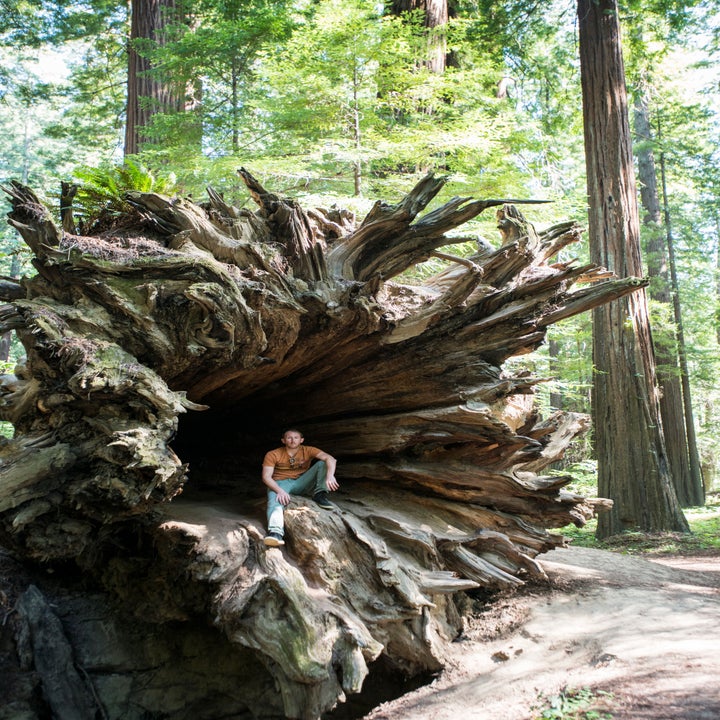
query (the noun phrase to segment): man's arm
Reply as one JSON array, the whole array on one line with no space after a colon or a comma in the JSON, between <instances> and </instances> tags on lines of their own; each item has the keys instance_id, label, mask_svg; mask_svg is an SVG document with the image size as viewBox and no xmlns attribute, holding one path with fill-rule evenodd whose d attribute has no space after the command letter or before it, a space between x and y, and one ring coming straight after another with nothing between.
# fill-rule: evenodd
<instances>
[{"instance_id":1,"label":"man's arm","mask_svg":"<svg viewBox=\"0 0 720 720\"><path fill-rule=\"evenodd\" d=\"M337 462L334 457L325 452L321 451L316 457L316 459L324 461L327 467L326 482L328 489L334 491L340 487L335 477L335 473Z\"/></svg>"},{"instance_id":2,"label":"man's arm","mask_svg":"<svg viewBox=\"0 0 720 720\"><path fill-rule=\"evenodd\" d=\"M278 497L278 501L284 506L289 504L290 500L290 496L287 492L283 490L273 478L274 466L268 466L262 465L262 481L268 488L276 493Z\"/></svg>"}]
</instances>

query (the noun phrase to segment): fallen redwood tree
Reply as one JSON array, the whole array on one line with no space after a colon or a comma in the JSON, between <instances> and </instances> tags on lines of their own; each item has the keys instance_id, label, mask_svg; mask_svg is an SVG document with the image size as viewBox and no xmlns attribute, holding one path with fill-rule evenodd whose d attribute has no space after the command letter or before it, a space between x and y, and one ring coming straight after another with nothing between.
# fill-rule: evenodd
<instances>
[{"instance_id":1,"label":"fallen redwood tree","mask_svg":"<svg viewBox=\"0 0 720 720\"><path fill-rule=\"evenodd\" d=\"M13 206L8 218L33 252L36 276L1 283L0 331L14 330L27 351L26 360L0 382L0 417L13 423L16 435L0 447L0 540L16 557L51 568L72 566L150 626L172 625L175 634L203 617L230 643L236 692L222 709L223 716L315 718L361 688L373 662L411 677L443 668L443 648L463 627L457 599L472 588L513 586L544 572L535 557L564 542L547 528L582 524L609 501L582 498L563 489L571 478L541 474L587 426L587 417L560 412L541 419L532 402L538 378L502 369L506 360L539 347L548 325L634 291L643 281L615 278L600 267L551 260L582 233L571 221L539 233L511 203L457 198L422 214L446 181L428 174L399 204L378 203L360 223L344 210L302 209L295 201L269 193L245 170L240 171L258 211L237 210L211 189L205 204L148 193L127 193L125 210L77 234L67 205L60 229L30 189L14 182L6 191ZM264 547L264 490L259 478L261 459L288 425L301 427L308 441L339 458L337 510L325 511L300 497L285 511L289 542L283 550ZM106 670L84 664L90 696L74 701L75 717L92 717L98 704L106 717L167 717L169 699L138 685L111 687ZM490 207L497 207L500 247L481 246L471 258L454 257L439 249L460 240L446 235ZM433 255L448 260L446 269L417 286L401 283L397 276ZM19 605L25 635L31 637L49 611L34 594ZM194 675L199 686L214 674L211 656ZM206 703L192 718L221 716ZM39 670L45 687L63 680Z\"/></svg>"}]
</instances>

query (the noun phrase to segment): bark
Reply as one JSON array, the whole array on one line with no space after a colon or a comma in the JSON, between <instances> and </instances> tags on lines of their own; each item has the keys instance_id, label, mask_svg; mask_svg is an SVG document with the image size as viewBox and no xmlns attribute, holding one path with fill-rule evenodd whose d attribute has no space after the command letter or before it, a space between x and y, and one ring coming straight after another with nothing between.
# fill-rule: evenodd
<instances>
[{"instance_id":1,"label":"bark","mask_svg":"<svg viewBox=\"0 0 720 720\"><path fill-rule=\"evenodd\" d=\"M128 71L125 138L124 149L125 156L136 154L147 139L147 132L152 116L159 112L177 112L184 108L184 89L170 78L162 76L159 70L147 56L147 48L138 51L137 41L153 42L161 45L166 41L166 28L178 19L179 11L174 0L131 0L131 25L128 52Z\"/></svg>"},{"instance_id":2,"label":"bark","mask_svg":"<svg viewBox=\"0 0 720 720\"><path fill-rule=\"evenodd\" d=\"M652 280L649 288L650 298L672 308L676 329L670 342L655 337L655 350L658 361L657 373L660 392L660 407L671 478L680 506L687 507L705 503L690 398L690 389L687 380L687 367L681 368L679 356L684 354L684 335L677 286L672 293L668 269L668 256L672 243L669 212L665 218L665 238L657 182L657 175L652 144L652 131L649 119L649 110L643 88L638 88L634 106L635 131L639 142L637 152L641 203L646 212L643 222L648 230L647 254L649 275Z\"/></svg>"},{"instance_id":3,"label":"bark","mask_svg":"<svg viewBox=\"0 0 720 720\"><path fill-rule=\"evenodd\" d=\"M20 654L33 657L35 668L42 677L42 685L46 700L52 711L52 716L60 720L93 720L96 716L96 703L91 690L76 669L71 645L65 633L61 622L39 590L31 585L18 600L17 608L22 624L22 637L25 642L20 642Z\"/></svg>"},{"instance_id":4,"label":"bark","mask_svg":"<svg viewBox=\"0 0 720 720\"><path fill-rule=\"evenodd\" d=\"M18 252L13 252L12 257L9 277L0 277L0 297L14 299L18 299L25 296L25 291L18 282L20 271L20 262ZM12 332L8 331L0 335L0 361L5 362L9 360L12 343Z\"/></svg>"},{"instance_id":5,"label":"bark","mask_svg":"<svg viewBox=\"0 0 720 720\"><path fill-rule=\"evenodd\" d=\"M690 472L682 496L689 505L705 505L705 490L703 484L691 396L688 361L683 318L681 310L679 284L678 279L671 220L667 196L665 163L664 154L660 155L665 228L666 232L665 237L667 243L674 315L677 332L678 354L684 413L690 463Z\"/></svg>"},{"instance_id":6,"label":"bark","mask_svg":"<svg viewBox=\"0 0 720 720\"><path fill-rule=\"evenodd\" d=\"M716 212L715 217L716 242L715 247L715 257L716 277L718 278L715 284L715 297L719 308L720 306L720 218ZM715 312L716 343L720 346L720 311Z\"/></svg>"},{"instance_id":7,"label":"bark","mask_svg":"<svg viewBox=\"0 0 720 720\"><path fill-rule=\"evenodd\" d=\"M689 531L671 483L659 411L652 345L645 292L641 291L621 301L595 309L593 316L593 359L595 370L593 408L598 469L598 491L614 500L613 510L598 519L598 536L603 537L631 529ZM638 215L619 24L615 0L578 0L581 71L589 209L591 259L623 277L642 274Z\"/></svg>"},{"instance_id":8,"label":"bark","mask_svg":"<svg viewBox=\"0 0 720 720\"><path fill-rule=\"evenodd\" d=\"M547 529L582 524L610 501L582 498L563 489L571 479L542 473L589 424L586 416L559 412L542 419L531 401L537 378L502 369L506 359L538 348L549 324L639 290L643 280L615 277L599 266L549 262L559 249L581 238L580 227L568 222L538 233L515 207L502 200L451 199L433 210L426 210L446 181L429 174L397 205L378 202L362 222L336 208L305 210L296 202L267 191L244 169L241 173L258 211L238 210L211 189L206 203L129 192L127 212L102 233L89 238L61 231L30 189L14 182L7 190L13 206L8 218L34 253L35 275L18 281L24 295L8 293L0 310L0 331L16 330L28 358L0 382L0 417L15 425L15 436L0 447L0 538L20 556L52 566L81 567L84 579L112 594L145 623L185 623L206 617L242 656L235 685L258 717L315 718L360 688L377 662L410 677L438 671L443 665L444 648L462 629L457 596L474 588L512 587L544 572L536 557L565 540ZM258 475L262 458L288 424L301 425L308 442L339 458L337 510L323 511L311 501L296 497L286 511L287 545L283 550L264 547L264 491ZM470 258L455 258L443 248L456 241L445 234L493 206L497 209L501 243ZM449 260L447 268L421 285L408 285L397 276L435 253Z\"/></svg>"}]
</instances>

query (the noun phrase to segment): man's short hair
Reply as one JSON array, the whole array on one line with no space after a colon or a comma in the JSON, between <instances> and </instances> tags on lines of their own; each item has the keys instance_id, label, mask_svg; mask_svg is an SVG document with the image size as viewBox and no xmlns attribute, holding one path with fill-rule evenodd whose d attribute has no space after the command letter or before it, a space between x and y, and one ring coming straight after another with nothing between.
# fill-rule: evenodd
<instances>
[{"instance_id":1,"label":"man's short hair","mask_svg":"<svg viewBox=\"0 0 720 720\"><path fill-rule=\"evenodd\" d=\"M282 437L289 433L296 433L300 435L300 437L304 438L302 431L294 427L290 427L290 428L285 429L282 435Z\"/></svg>"}]
</instances>

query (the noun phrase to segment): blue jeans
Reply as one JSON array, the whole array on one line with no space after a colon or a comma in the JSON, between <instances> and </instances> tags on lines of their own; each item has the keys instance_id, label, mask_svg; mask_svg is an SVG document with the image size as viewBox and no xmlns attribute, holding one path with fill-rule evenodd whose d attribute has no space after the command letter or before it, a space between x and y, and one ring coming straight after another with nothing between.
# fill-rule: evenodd
<instances>
[{"instance_id":1,"label":"blue jeans","mask_svg":"<svg viewBox=\"0 0 720 720\"><path fill-rule=\"evenodd\" d=\"M323 491L327 491L326 478L327 469L325 461L318 461L308 470L297 478L277 481L278 485L290 495L311 495ZM267 516L268 524L268 532L284 535L284 506L279 502L276 491L268 490Z\"/></svg>"}]
</instances>

